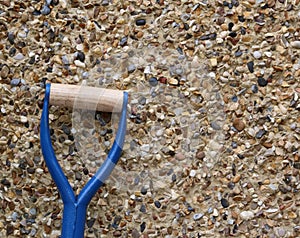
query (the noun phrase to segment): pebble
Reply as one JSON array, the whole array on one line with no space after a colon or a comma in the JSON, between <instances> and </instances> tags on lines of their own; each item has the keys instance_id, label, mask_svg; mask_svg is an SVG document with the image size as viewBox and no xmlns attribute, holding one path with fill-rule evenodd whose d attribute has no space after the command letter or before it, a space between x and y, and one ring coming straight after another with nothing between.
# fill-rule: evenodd
<instances>
[{"instance_id":1,"label":"pebble","mask_svg":"<svg viewBox=\"0 0 300 238\"><path fill-rule=\"evenodd\" d=\"M238 118L237 118L235 119L234 119L233 123L233 127L240 132L244 130L245 128L245 123L243 122L244 121Z\"/></svg>"},{"instance_id":2,"label":"pebble","mask_svg":"<svg viewBox=\"0 0 300 238\"><path fill-rule=\"evenodd\" d=\"M23 123L27 123L28 121L27 117L25 116L20 116L20 121Z\"/></svg>"},{"instance_id":3,"label":"pebble","mask_svg":"<svg viewBox=\"0 0 300 238\"><path fill-rule=\"evenodd\" d=\"M191 170L189 174L190 177L195 177L196 175L196 170Z\"/></svg>"},{"instance_id":4,"label":"pebble","mask_svg":"<svg viewBox=\"0 0 300 238\"><path fill-rule=\"evenodd\" d=\"M262 87L263 87L267 86L268 82L267 80L262 77L259 77L257 80L258 85Z\"/></svg>"},{"instance_id":5,"label":"pebble","mask_svg":"<svg viewBox=\"0 0 300 238\"><path fill-rule=\"evenodd\" d=\"M136 66L134 64L130 64L127 68L128 73L132 73L136 70Z\"/></svg>"},{"instance_id":6,"label":"pebble","mask_svg":"<svg viewBox=\"0 0 300 238\"><path fill-rule=\"evenodd\" d=\"M43 15L48 15L51 11L51 10L48 5L44 5L41 11L39 12Z\"/></svg>"},{"instance_id":7,"label":"pebble","mask_svg":"<svg viewBox=\"0 0 300 238\"><path fill-rule=\"evenodd\" d=\"M142 204L140 208L140 212L145 213L146 213L146 208L145 204Z\"/></svg>"},{"instance_id":8,"label":"pebble","mask_svg":"<svg viewBox=\"0 0 300 238\"><path fill-rule=\"evenodd\" d=\"M156 77L151 77L149 80L149 82L150 86L154 87L158 85L158 81Z\"/></svg>"},{"instance_id":9,"label":"pebble","mask_svg":"<svg viewBox=\"0 0 300 238\"><path fill-rule=\"evenodd\" d=\"M10 44L13 45L14 43L15 38L15 34L13 32L9 32L7 37Z\"/></svg>"},{"instance_id":10,"label":"pebble","mask_svg":"<svg viewBox=\"0 0 300 238\"><path fill-rule=\"evenodd\" d=\"M85 60L85 54L83 52L79 51L77 52L76 53L76 59L80 60L82 62L86 61Z\"/></svg>"},{"instance_id":11,"label":"pebble","mask_svg":"<svg viewBox=\"0 0 300 238\"><path fill-rule=\"evenodd\" d=\"M254 71L254 62L253 61L249 61L247 64L248 69L250 73L253 73Z\"/></svg>"},{"instance_id":12,"label":"pebble","mask_svg":"<svg viewBox=\"0 0 300 238\"><path fill-rule=\"evenodd\" d=\"M211 58L210 61L211 66L213 67L217 66L218 63L216 58Z\"/></svg>"},{"instance_id":13,"label":"pebble","mask_svg":"<svg viewBox=\"0 0 300 238\"><path fill-rule=\"evenodd\" d=\"M256 133L255 137L258 139L261 139L266 133L267 132L263 129L261 129Z\"/></svg>"},{"instance_id":14,"label":"pebble","mask_svg":"<svg viewBox=\"0 0 300 238\"><path fill-rule=\"evenodd\" d=\"M280 227L276 227L274 228L276 236L279 237L285 237L286 233L286 230L284 228Z\"/></svg>"},{"instance_id":15,"label":"pebble","mask_svg":"<svg viewBox=\"0 0 300 238\"><path fill-rule=\"evenodd\" d=\"M78 171L76 171L75 174L75 179L79 181L83 180L82 179L82 174Z\"/></svg>"},{"instance_id":16,"label":"pebble","mask_svg":"<svg viewBox=\"0 0 300 238\"><path fill-rule=\"evenodd\" d=\"M238 57L242 56L243 52L241 51L236 51L235 54L236 57Z\"/></svg>"},{"instance_id":17,"label":"pebble","mask_svg":"<svg viewBox=\"0 0 300 238\"><path fill-rule=\"evenodd\" d=\"M17 78L13 78L10 82L11 86L15 86L14 87L19 85L21 81L21 79Z\"/></svg>"},{"instance_id":18,"label":"pebble","mask_svg":"<svg viewBox=\"0 0 300 238\"><path fill-rule=\"evenodd\" d=\"M146 227L146 222L142 222L140 226L140 232L144 232L144 231Z\"/></svg>"},{"instance_id":19,"label":"pebble","mask_svg":"<svg viewBox=\"0 0 300 238\"><path fill-rule=\"evenodd\" d=\"M29 210L29 214L34 217L37 215L37 211L36 208L32 208Z\"/></svg>"},{"instance_id":20,"label":"pebble","mask_svg":"<svg viewBox=\"0 0 300 238\"><path fill-rule=\"evenodd\" d=\"M300 41L292 41L290 44L293 48L298 49L300 49Z\"/></svg>"},{"instance_id":21,"label":"pebble","mask_svg":"<svg viewBox=\"0 0 300 238\"><path fill-rule=\"evenodd\" d=\"M204 159L205 157L205 152L203 151L198 151L196 154L196 158L200 160Z\"/></svg>"},{"instance_id":22,"label":"pebble","mask_svg":"<svg viewBox=\"0 0 300 238\"><path fill-rule=\"evenodd\" d=\"M124 46L128 43L127 42L128 38L126 37L122 37L120 40L119 45L123 47Z\"/></svg>"},{"instance_id":23,"label":"pebble","mask_svg":"<svg viewBox=\"0 0 300 238\"><path fill-rule=\"evenodd\" d=\"M200 220L200 219L205 215L201 213L197 213L193 215L193 219L196 221Z\"/></svg>"},{"instance_id":24,"label":"pebble","mask_svg":"<svg viewBox=\"0 0 300 238\"><path fill-rule=\"evenodd\" d=\"M2 66L0 73L1 78L3 79L7 78L10 72L10 69L8 65L5 64L3 65Z\"/></svg>"},{"instance_id":25,"label":"pebble","mask_svg":"<svg viewBox=\"0 0 300 238\"><path fill-rule=\"evenodd\" d=\"M253 53L253 57L257 59L260 59L262 55L260 51L254 51Z\"/></svg>"},{"instance_id":26,"label":"pebble","mask_svg":"<svg viewBox=\"0 0 300 238\"><path fill-rule=\"evenodd\" d=\"M244 220L249 220L254 218L254 213L251 211L242 211L240 214L241 219Z\"/></svg>"},{"instance_id":27,"label":"pebble","mask_svg":"<svg viewBox=\"0 0 300 238\"><path fill-rule=\"evenodd\" d=\"M146 195L147 193L147 188L143 187L141 189L141 193L142 195Z\"/></svg>"},{"instance_id":28,"label":"pebble","mask_svg":"<svg viewBox=\"0 0 300 238\"><path fill-rule=\"evenodd\" d=\"M85 63L84 63L79 60L74 60L74 64L77 66L81 68L85 68L86 67Z\"/></svg>"},{"instance_id":29,"label":"pebble","mask_svg":"<svg viewBox=\"0 0 300 238\"><path fill-rule=\"evenodd\" d=\"M221 200L221 205L225 208L229 207L229 203L227 199L223 198Z\"/></svg>"},{"instance_id":30,"label":"pebble","mask_svg":"<svg viewBox=\"0 0 300 238\"><path fill-rule=\"evenodd\" d=\"M157 208L160 208L161 206L161 204L157 199L154 203Z\"/></svg>"},{"instance_id":31,"label":"pebble","mask_svg":"<svg viewBox=\"0 0 300 238\"><path fill-rule=\"evenodd\" d=\"M146 20L144 19L137 19L135 22L137 26L144 26L146 24Z\"/></svg>"},{"instance_id":32,"label":"pebble","mask_svg":"<svg viewBox=\"0 0 300 238\"><path fill-rule=\"evenodd\" d=\"M17 53L14 57L15 60L23 60L24 59L24 55L21 53Z\"/></svg>"},{"instance_id":33,"label":"pebble","mask_svg":"<svg viewBox=\"0 0 300 238\"><path fill-rule=\"evenodd\" d=\"M141 236L141 235L138 230L134 228L131 233L132 238L140 238Z\"/></svg>"},{"instance_id":34,"label":"pebble","mask_svg":"<svg viewBox=\"0 0 300 238\"><path fill-rule=\"evenodd\" d=\"M87 222L86 223L88 228L94 227L93 226L95 223L96 219L92 218L91 219L87 219Z\"/></svg>"},{"instance_id":35,"label":"pebble","mask_svg":"<svg viewBox=\"0 0 300 238\"><path fill-rule=\"evenodd\" d=\"M253 93L258 93L258 86L256 84L252 84L254 85L251 85L251 89Z\"/></svg>"}]
</instances>

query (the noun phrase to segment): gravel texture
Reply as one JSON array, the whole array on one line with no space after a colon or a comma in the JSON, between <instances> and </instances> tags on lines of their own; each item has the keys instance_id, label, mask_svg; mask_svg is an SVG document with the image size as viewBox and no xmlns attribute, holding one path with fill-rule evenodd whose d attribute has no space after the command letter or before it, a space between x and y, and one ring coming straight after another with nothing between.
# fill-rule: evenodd
<instances>
[{"instance_id":1,"label":"gravel texture","mask_svg":"<svg viewBox=\"0 0 300 238\"><path fill-rule=\"evenodd\" d=\"M300 84L300 4L299 0L199 1L175 1L159 0L155 1L75 0L19 1L1 0L0 5L0 152L1 156L0 177L0 237L59 237L61 227L63 206L57 189L52 180L41 154L39 136L39 123L46 82L97 86L128 91L130 95L128 110L128 129L122 157L113 174L93 199L88 209L85 233L85 237L299 237L300 175L299 145L300 137ZM57 158L77 194L105 159L114 139L118 117L117 113L87 112L51 106L50 111L51 137Z\"/></svg>"}]
</instances>

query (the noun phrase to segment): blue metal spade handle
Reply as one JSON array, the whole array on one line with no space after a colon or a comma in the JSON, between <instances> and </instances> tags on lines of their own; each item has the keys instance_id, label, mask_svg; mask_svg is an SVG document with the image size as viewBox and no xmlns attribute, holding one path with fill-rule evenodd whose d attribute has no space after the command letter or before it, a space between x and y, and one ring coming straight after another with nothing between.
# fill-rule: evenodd
<instances>
[{"instance_id":1,"label":"blue metal spade handle","mask_svg":"<svg viewBox=\"0 0 300 238\"><path fill-rule=\"evenodd\" d=\"M90 179L77 196L74 193L72 188L63 172L61 167L58 162L53 149L50 136L49 123L49 112L48 110L49 106L50 90L51 84L46 84L45 96L44 100L43 109L40 126L40 137L42 152L46 163L50 173L59 190L64 205L62 227L62 233L61 238L80 238L84 237L84 231L87 207L93 197L99 188L99 187L103 185L105 181L111 173L120 158L124 142L126 131L126 116L127 110L128 94L124 92L122 112L116 137L112 147L106 159L94 176Z\"/></svg>"}]
</instances>

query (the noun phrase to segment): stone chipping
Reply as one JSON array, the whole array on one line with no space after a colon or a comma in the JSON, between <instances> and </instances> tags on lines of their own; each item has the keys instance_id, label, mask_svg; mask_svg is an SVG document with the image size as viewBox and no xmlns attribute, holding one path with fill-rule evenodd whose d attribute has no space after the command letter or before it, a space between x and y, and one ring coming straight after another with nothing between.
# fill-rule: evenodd
<instances>
[{"instance_id":1,"label":"stone chipping","mask_svg":"<svg viewBox=\"0 0 300 238\"><path fill-rule=\"evenodd\" d=\"M0 237L60 237L63 205L58 191L49 173L40 150L39 123L43 102L45 82L96 86L129 91L130 97L128 108L127 131L123 154L113 174L92 200L87 213L85 237L243 237L299 237L300 175L299 143L300 139L300 27L300 0L198 1L189 0L179 1L155 0L121 1L111 0L74 0L20 1L0 0L0 196ZM80 191L104 160L113 142L119 115L115 113L89 112L51 106L49 116L52 142L58 159L76 194Z\"/></svg>"}]
</instances>

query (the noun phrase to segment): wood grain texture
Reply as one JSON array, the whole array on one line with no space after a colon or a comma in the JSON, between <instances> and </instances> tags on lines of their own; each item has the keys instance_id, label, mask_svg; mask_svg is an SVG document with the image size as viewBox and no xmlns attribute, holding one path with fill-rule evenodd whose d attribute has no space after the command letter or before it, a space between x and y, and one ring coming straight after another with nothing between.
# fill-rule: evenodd
<instances>
[{"instance_id":1,"label":"wood grain texture","mask_svg":"<svg viewBox=\"0 0 300 238\"><path fill-rule=\"evenodd\" d=\"M62 84L58 84L52 83L50 91L50 104L63 107L76 108L84 109L101 111L106 112L120 112L122 108L123 100L123 91L108 89L94 87L73 85Z\"/></svg>"}]
</instances>

